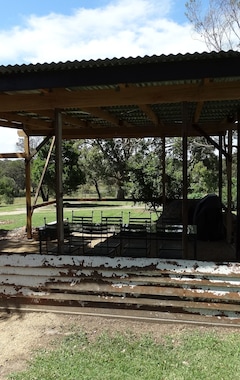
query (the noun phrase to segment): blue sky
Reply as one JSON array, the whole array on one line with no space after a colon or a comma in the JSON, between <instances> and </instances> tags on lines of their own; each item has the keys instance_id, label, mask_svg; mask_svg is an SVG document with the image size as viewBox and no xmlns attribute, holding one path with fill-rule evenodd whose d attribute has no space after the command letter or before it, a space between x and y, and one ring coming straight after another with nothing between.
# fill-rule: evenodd
<instances>
[{"instance_id":1,"label":"blue sky","mask_svg":"<svg viewBox=\"0 0 240 380\"><path fill-rule=\"evenodd\" d=\"M206 47L193 33L192 28L185 15L185 0L64 0L8 0L1 2L0 9L1 13L0 34L0 65L7 65L82 60L105 58L168 54L191 53L205 51ZM15 131L4 130L0 129L0 153L16 151L17 136Z\"/></svg>"},{"instance_id":2,"label":"blue sky","mask_svg":"<svg viewBox=\"0 0 240 380\"><path fill-rule=\"evenodd\" d=\"M28 0L8 0L1 5L1 24L0 29L8 29L14 26L21 24L24 18L33 14L40 16L43 16L53 12L62 14L69 15L73 14L75 10L80 8L93 9L104 7L111 2L108 0L42 0L38 1ZM185 10L185 0L176 0L171 2L169 16L178 21L179 22L183 22L187 20L184 14Z\"/></svg>"}]
</instances>

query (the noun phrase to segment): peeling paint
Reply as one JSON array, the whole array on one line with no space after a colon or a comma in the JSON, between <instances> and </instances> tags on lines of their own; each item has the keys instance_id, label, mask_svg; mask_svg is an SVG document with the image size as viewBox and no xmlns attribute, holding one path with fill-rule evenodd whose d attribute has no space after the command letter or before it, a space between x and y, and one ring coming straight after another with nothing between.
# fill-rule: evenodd
<instances>
[{"instance_id":1,"label":"peeling paint","mask_svg":"<svg viewBox=\"0 0 240 380\"><path fill-rule=\"evenodd\" d=\"M239 318L240 308L240 293L238 289L240 282L240 265L236 263L221 263L185 260L166 260L160 259L115 257L66 256L22 255L0 255L0 293L2 300L11 299L26 303L61 305L65 307L81 307L92 306L96 308L101 304L113 308L120 303L122 310L126 308L139 310L166 311L172 313L180 311L189 314L199 314L211 316L226 316L230 318Z\"/></svg>"}]
</instances>

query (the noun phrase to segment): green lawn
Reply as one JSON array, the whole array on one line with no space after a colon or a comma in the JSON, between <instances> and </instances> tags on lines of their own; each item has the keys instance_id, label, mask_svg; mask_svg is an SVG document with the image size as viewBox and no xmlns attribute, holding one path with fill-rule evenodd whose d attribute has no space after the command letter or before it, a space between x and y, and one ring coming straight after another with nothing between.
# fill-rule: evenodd
<instances>
[{"instance_id":1,"label":"green lawn","mask_svg":"<svg viewBox=\"0 0 240 380\"><path fill-rule=\"evenodd\" d=\"M135 337L131 333L122 335L111 336L104 334L93 342L88 340L86 335L82 332L76 332L60 343L54 345L57 349L50 349L38 353L25 372L10 375L9 379L14 380L98 380L198 380L236 380L240 378L240 335L226 334L221 337L220 333L200 332L195 332L182 333L176 336L164 336L159 343L150 336Z\"/></svg>"},{"instance_id":2,"label":"green lawn","mask_svg":"<svg viewBox=\"0 0 240 380\"><path fill-rule=\"evenodd\" d=\"M141 217L146 217L150 215L150 213L143 204L141 205L134 205L133 202L103 202L90 202L82 203L70 202L69 206L64 208L64 218L71 220L72 210L78 215L86 216L90 216L93 210L95 223L100 222L102 213L105 216L120 216L123 212L124 221L127 222L129 214L134 217L140 216ZM16 199L13 205L0 205L0 228L10 230L22 227L26 225L26 213L25 198L16 198ZM44 217L48 223L56 220L56 207L52 205L38 208L34 211L32 221L33 227L38 227L44 225ZM155 213L151 212L153 222L157 217Z\"/></svg>"}]
</instances>

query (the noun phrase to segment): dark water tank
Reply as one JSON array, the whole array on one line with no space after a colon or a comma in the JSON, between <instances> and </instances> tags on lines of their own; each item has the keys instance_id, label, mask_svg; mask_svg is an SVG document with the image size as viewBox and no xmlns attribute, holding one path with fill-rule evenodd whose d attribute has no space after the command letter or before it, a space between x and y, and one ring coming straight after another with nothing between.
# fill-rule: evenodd
<instances>
[{"instance_id":1,"label":"dark water tank","mask_svg":"<svg viewBox=\"0 0 240 380\"><path fill-rule=\"evenodd\" d=\"M197 235L198 239L206 241L212 241L221 240L224 236L223 216L222 211L222 205L218 196L214 194L209 194L200 200L196 206L193 218L193 224L197 225Z\"/></svg>"}]
</instances>

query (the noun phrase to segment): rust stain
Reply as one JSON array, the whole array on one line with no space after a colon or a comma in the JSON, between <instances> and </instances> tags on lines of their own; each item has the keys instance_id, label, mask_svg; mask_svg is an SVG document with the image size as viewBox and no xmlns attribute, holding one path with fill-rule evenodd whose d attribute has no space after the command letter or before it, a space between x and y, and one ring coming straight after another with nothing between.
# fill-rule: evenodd
<instances>
[{"instance_id":1,"label":"rust stain","mask_svg":"<svg viewBox=\"0 0 240 380\"><path fill-rule=\"evenodd\" d=\"M46 305L70 307L115 308L124 309L149 310L162 312L181 313L192 315L224 316L230 318L239 318L240 308L240 294L238 290L240 282L240 266L236 264L224 264L196 262L180 260L170 260L118 258L114 259L104 258L55 256L25 255L11 255L11 258L1 255L2 263L0 277L0 294L2 299L18 300L21 305L27 304ZM5 274L3 268L8 268Z\"/></svg>"}]
</instances>

